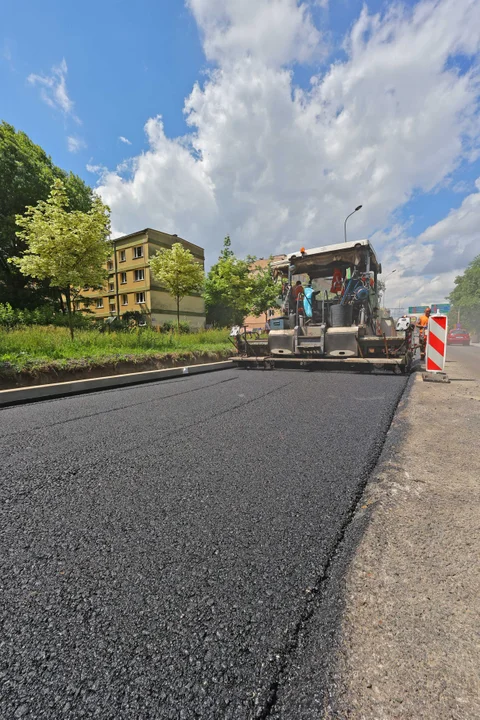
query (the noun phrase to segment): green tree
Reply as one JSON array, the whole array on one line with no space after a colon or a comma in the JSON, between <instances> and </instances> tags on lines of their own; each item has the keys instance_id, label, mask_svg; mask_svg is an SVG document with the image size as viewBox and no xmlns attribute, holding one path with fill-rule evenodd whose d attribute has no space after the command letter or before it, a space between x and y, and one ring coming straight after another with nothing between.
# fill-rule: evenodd
<instances>
[{"instance_id":1,"label":"green tree","mask_svg":"<svg viewBox=\"0 0 480 720\"><path fill-rule=\"evenodd\" d=\"M103 267L112 250L108 240L110 229L109 208L103 204L98 196L94 196L90 210L83 212L78 210L70 211L66 189L62 180L56 179L47 200L38 202L36 206L28 206L25 215L16 215L17 235L27 248L21 257L10 258L10 262L19 268L23 275L43 280L48 280L51 286L56 287L64 295L68 315L71 338L74 338L73 307L83 288L100 286L106 277L106 273Z\"/></svg>"},{"instance_id":2,"label":"green tree","mask_svg":"<svg viewBox=\"0 0 480 720\"><path fill-rule=\"evenodd\" d=\"M224 240L224 245L217 263L212 266L206 278L204 295L208 322L218 326L226 326L242 324L245 317L249 313L252 302L252 291L254 283L254 279L251 273L251 266L255 259L254 257L248 257L244 260L237 258L231 248L231 241L228 235Z\"/></svg>"},{"instance_id":3,"label":"green tree","mask_svg":"<svg viewBox=\"0 0 480 720\"><path fill-rule=\"evenodd\" d=\"M452 318L456 323L459 312L462 324L470 330L478 334L480 333L480 255L478 255L468 266L463 275L459 276L455 279L455 287L449 297L452 306Z\"/></svg>"},{"instance_id":4,"label":"green tree","mask_svg":"<svg viewBox=\"0 0 480 720\"><path fill-rule=\"evenodd\" d=\"M257 317L265 313L265 320L268 321L268 311L273 308L278 306L278 300L281 295L282 288L282 284L280 280L276 280L273 275L270 263L267 267L263 268L256 266L251 271L253 278L250 305L250 312Z\"/></svg>"},{"instance_id":5,"label":"green tree","mask_svg":"<svg viewBox=\"0 0 480 720\"><path fill-rule=\"evenodd\" d=\"M20 256L26 249L24 240L17 235L16 216L24 213L27 206L31 206L42 200L46 200L55 179L61 179L64 183L70 209L88 212L92 204L92 191L78 176L65 172L53 164L51 158L23 132L16 132L13 126L4 122L0 124L0 302L9 302L15 307L35 307L45 302L45 295L49 292L47 283L36 281L24 276L17 267L7 261L12 256Z\"/></svg>"},{"instance_id":6,"label":"green tree","mask_svg":"<svg viewBox=\"0 0 480 720\"><path fill-rule=\"evenodd\" d=\"M174 243L170 249L160 250L150 261L151 270L159 282L176 301L177 329L180 329L180 303L184 297L202 289L204 281L204 270L200 263L196 261L192 253L180 243Z\"/></svg>"}]
</instances>

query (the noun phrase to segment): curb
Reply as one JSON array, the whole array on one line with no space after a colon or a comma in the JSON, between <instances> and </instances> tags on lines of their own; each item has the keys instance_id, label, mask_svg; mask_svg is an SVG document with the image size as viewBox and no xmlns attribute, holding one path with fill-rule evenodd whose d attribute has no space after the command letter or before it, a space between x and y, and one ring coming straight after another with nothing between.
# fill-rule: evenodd
<instances>
[{"instance_id":1,"label":"curb","mask_svg":"<svg viewBox=\"0 0 480 720\"><path fill-rule=\"evenodd\" d=\"M108 389L157 381L187 375L192 375L223 370L234 367L231 360L189 366L147 371L73 381L25 387L0 391L0 408L18 404L22 404Z\"/></svg>"}]
</instances>

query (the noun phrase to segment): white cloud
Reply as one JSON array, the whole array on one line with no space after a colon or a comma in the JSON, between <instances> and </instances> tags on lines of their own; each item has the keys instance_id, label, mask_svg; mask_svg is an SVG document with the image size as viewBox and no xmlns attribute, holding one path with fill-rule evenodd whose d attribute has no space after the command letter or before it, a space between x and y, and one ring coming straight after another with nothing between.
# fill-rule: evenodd
<instances>
[{"instance_id":1,"label":"white cloud","mask_svg":"<svg viewBox=\"0 0 480 720\"><path fill-rule=\"evenodd\" d=\"M39 86L41 96L44 102L51 107L62 111L65 115L73 118L76 122L80 123L80 121L74 112L74 104L68 94L66 84L66 78L68 70L64 57L59 65L52 67L50 75L44 75L30 74L27 79L30 84Z\"/></svg>"},{"instance_id":2,"label":"white cloud","mask_svg":"<svg viewBox=\"0 0 480 720\"><path fill-rule=\"evenodd\" d=\"M181 141L166 138L161 117L149 119L145 128L150 147L148 151L135 159L132 176L126 179L117 171L103 174L99 191L107 203L111 199L115 206L113 214L113 226L116 231L130 231L147 226L141 222L165 231L182 235L195 242L194 238L204 237L214 218L218 216L213 185L203 168L202 163L198 162Z\"/></svg>"},{"instance_id":3,"label":"white cloud","mask_svg":"<svg viewBox=\"0 0 480 720\"><path fill-rule=\"evenodd\" d=\"M475 255L480 254L480 177L475 182L476 191L464 198L460 208L451 210L447 217L429 228L419 236L418 241L422 244L433 248L432 257L429 262L422 270L426 273L436 273L450 270L458 272L464 268L471 261Z\"/></svg>"},{"instance_id":4,"label":"white cloud","mask_svg":"<svg viewBox=\"0 0 480 720\"><path fill-rule=\"evenodd\" d=\"M87 147L85 141L81 138L74 136L68 136L67 139L67 144L69 152L76 153L86 148Z\"/></svg>"},{"instance_id":5,"label":"white cloud","mask_svg":"<svg viewBox=\"0 0 480 720\"><path fill-rule=\"evenodd\" d=\"M3 58L9 65L12 69L12 52L10 43L8 40L4 40L2 54Z\"/></svg>"},{"instance_id":6,"label":"white cloud","mask_svg":"<svg viewBox=\"0 0 480 720\"><path fill-rule=\"evenodd\" d=\"M412 240L406 228L396 229L395 241L401 255L392 255L388 235L377 230L390 226L393 213L415 193L428 193L449 176L463 159L471 159L479 142L477 104L479 99L478 66L461 73L454 68L457 54L474 61L480 49L480 3L475 0L422 0L411 10L396 4L385 16L369 14L365 7L344 42L346 60L335 62L325 74L315 76L308 90L296 88L289 63L309 61L323 51L322 39L313 26L307 4L288 0L189 0L189 5L203 33L206 56L218 64L203 85L196 84L184 105L191 133L185 138L167 139L160 117L147 121L148 151L132 160L130 173L121 168L103 175L100 190L113 212L114 228L127 232L148 225L179 234L205 247L210 261L217 255L224 234L230 233L236 251L261 255L298 247L325 244L343 239L343 218L360 202L365 207L348 222L350 238L375 235L378 254L400 265L390 284L401 287L407 267L420 258L425 268L431 260L431 242L427 234ZM442 269L432 269L431 276L417 283L451 282ZM457 263L465 262L473 246L458 241Z\"/></svg>"},{"instance_id":7,"label":"white cloud","mask_svg":"<svg viewBox=\"0 0 480 720\"><path fill-rule=\"evenodd\" d=\"M119 136L119 138L118 138L121 142L125 144L130 145L132 144L130 140L123 136Z\"/></svg>"},{"instance_id":8,"label":"white cloud","mask_svg":"<svg viewBox=\"0 0 480 720\"><path fill-rule=\"evenodd\" d=\"M473 188L472 187L471 183L467 181L462 180L455 183L452 188L453 192L461 194L463 194L471 190Z\"/></svg>"},{"instance_id":9,"label":"white cloud","mask_svg":"<svg viewBox=\"0 0 480 720\"><path fill-rule=\"evenodd\" d=\"M107 168L101 165L97 165L89 163L86 164L86 169L88 172L102 176L105 172L108 172Z\"/></svg>"},{"instance_id":10,"label":"white cloud","mask_svg":"<svg viewBox=\"0 0 480 720\"><path fill-rule=\"evenodd\" d=\"M296 61L301 62L309 61L325 52L321 45L321 35L313 23L307 3L294 0L228 0L187 0L187 4L190 8L204 37L204 48L207 59L222 62L228 62L250 55L268 64L280 65Z\"/></svg>"},{"instance_id":11,"label":"white cloud","mask_svg":"<svg viewBox=\"0 0 480 720\"><path fill-rule=\"evenodd\" d=\"M476 191L465 197L460 207L451 210L445 218L429 227L416 238L410 237L401 227L396 237L389 236L381 238L385 243L386 249L384 265L387 271L396 270L388 282L388 303L397 306L402 306L402 298L406 296L409 304L423 304L442 301L452 290L455 277L461 274L470 261L480 253L480 177L475 183ZM373 242L377 241L374 235Z\"/></svg>"}]
</instances>

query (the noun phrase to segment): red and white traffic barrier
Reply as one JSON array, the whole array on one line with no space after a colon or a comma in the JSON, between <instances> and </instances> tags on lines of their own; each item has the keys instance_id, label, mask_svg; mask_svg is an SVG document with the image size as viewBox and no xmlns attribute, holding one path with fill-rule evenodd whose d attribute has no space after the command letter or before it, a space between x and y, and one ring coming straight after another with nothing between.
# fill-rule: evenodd
<instances>
[{"instance_id":1,"label":"red and white traffic barrier","mask_svg":"<svg viewBox=\"0 0 480 720\"><path fill-rule=\"evenodd\" d=\"M437 314L429 316L428 331L426 345L426 372L444 372L447 342L448 321L446 315Z\"/></svg>"}]
</instances>

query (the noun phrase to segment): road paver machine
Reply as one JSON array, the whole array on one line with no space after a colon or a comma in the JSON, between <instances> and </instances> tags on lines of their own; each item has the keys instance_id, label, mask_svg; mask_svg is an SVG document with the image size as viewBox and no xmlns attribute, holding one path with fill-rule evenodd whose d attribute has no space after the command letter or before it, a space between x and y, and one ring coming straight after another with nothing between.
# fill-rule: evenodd
<instances>
[{"instance_id":1,"label":"road paver machine","mask_svg":"<svg viewBox=\"0 0 480 720\"><path fill-rule=\"evenodd\" d=\"M276 276L282 278L282 316L271 320L268 338L248 341L246 330L238 327L233 333L238 354L233 358L237 365L247 367L314 366L322 367L341 366L360 369L390 369L397 373L408 372L414 353L413 328L405 317L396 323L379 305L379 278L381 268L372 245L367 239L295 252L272 264L272 270Z\"/></svg>"}]
</instances>

